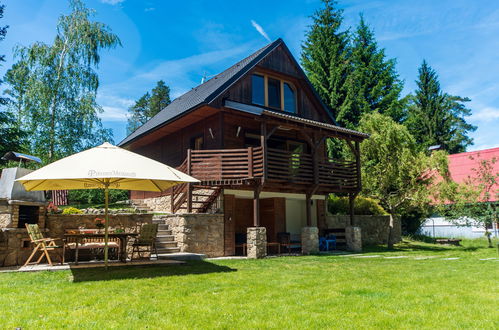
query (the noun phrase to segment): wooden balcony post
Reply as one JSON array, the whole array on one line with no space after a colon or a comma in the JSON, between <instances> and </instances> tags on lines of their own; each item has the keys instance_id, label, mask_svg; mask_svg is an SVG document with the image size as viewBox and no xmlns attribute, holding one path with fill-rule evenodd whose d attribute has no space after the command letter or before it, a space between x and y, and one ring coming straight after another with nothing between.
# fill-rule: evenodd
<instances>
[{"instance_id":1,"label":"wooden balcony post","mask_svg":"<svg viewBox=\"0 0 499 330\"><path fill-rule=\"evenodd\" d=\"M306 219L307 227L311 227L312 225L311 207L311 195L312 194L308 193L306 195Z\"/></svg>"},{"instance_id":2,"label":"wooden balcony post","mask_svg":"<svg viewBox=\"0 0 499 330\"><path fill-rule=\"evenodd\" d=\"M254 165L253 156L253 147L249 147L248 150L248 177L251 178L254 176L253 169L253 163Z\"/></svg>"},{"instance_id":3,"label":"wooden balcony post","mask_svg":"<svg viewBox=\"0 0 499 330\"><path fill-rule=\"evenodd\" d=\"M260 204L259 197L261 189L261 185L256 185L254 189L253 206L253 223L254 227L259 227L260 225Z\"/></svg>"},{"instance_id":4,"label":"wooden balcony post","mask_svg":"<svg viewBox=\"0 0 499 330\"><path fill-rule=\"evenodd\" d=\"M357 180L357 187L359 193L362 189L361 174L361 169L360 150L360 144L357 140L355 143L355 152L356 160Z\"/></svg>"},{"instance_id":5,"label":"wooden balcony post","mask_svg":"<svg viewBox=\"0 0 499 330\"><path fill-rule=\"evenodd\" d=\"M349 204L350 226L353 226L354 224L354 203L356 195L354 194L349 194Z\"/></svg>"},{"instance_id":6,"label":"wooden balcony post","mask_svg":"<svg viewBox=\"0 0 499 330\"><path fill-rule=\"evenodd\" d=\"M261 126L261 145L262 149L263 165L263 169L262 184L266 181L267 175L267 136L266 123L262 121Z\"/></svg>"},{"instance_id":7,"label":"wooden balcony post","mask_svg":"<svg viewBox=\"0 0 499 330\"><path fill-rule=\"evenodd\" d=\"M192 213L192 188L191 183L188 183L187 186L187 213ZM187 152L187 174L190 175L191 175L191 149L188 149Z\"/></svg>"}]
</instances>

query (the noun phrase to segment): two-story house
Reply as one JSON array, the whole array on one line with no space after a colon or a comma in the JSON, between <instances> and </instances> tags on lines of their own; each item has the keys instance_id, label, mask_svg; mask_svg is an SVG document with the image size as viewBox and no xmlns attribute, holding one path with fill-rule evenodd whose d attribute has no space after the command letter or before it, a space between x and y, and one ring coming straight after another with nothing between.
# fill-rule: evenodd
<instances>
[{"instance_id":1,"label":"two-story house","mask_svg":"<svg viewBox=\"0 0 499 330\"><path fill-rule=\"evenodd\" d=\"M275 241L277 233L284 232L299 235L302 227L321 227L325 216L325 197L330 193L348 193L352 202L361 188L359 144L368 134L340 127L335 122L327 106L323 104L311 84L283 41L278 39L178 98L121 142L120 146L175 167L202 181L197 185L184 185L163 193L132 192L131 199L164 200L161 210L169 212L204 212L216 208L225 215L224 246L226 256L235 254L236 235L245 233L248 227L266 227L267 241ZM328 159L325 142L328 138L345 140L351 149L352 158L348 160Z\"/></svg>"}]
</instances>

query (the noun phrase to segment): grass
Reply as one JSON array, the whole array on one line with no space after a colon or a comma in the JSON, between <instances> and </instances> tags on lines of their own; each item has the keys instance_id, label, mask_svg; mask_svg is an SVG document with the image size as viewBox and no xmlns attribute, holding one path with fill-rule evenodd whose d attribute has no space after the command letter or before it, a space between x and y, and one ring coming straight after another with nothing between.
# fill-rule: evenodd
<instances>
[{"instance_id":1,"label":"grass","mask_svg":"<svg viewBox=\"0 0 499 330\"><path fill-rule=\"evenodd\" d=\"M264 260L219 260L207 262L193 262L180 266L159 266L102 269L84 269L69 271L29 273L0 273L0 325L8 330L19 326L26 329L45 328L107 328L132 329L157 328L412 328L499 328L498 260L479 260L499 257L497 249L487 249L485 240L463 241L463 247L448 247L409 241L397 245L395 250L387 251L381 247L371 247L364 256L381 256L366 258L324 255L317 256L269 258ZM405 256L406 258L383 258ZM445 258L460 258L451 261Z\"/></svg>"}]
</instances>

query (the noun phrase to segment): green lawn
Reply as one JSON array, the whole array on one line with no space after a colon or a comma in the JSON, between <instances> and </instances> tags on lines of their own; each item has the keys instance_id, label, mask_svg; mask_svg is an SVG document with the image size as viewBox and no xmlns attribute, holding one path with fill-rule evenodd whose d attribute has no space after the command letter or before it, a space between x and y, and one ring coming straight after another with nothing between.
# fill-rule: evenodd
<instances>
[{"instance_id":1,"label":"green lawn","mask_svg":"<svg viewBox=\"0 0 499 330\"><path fill-rule=\"evenodd\" d=\"M381 248L374 248L364 255L381 257L321 256L269 258L264 260L220 260L208 262L193 262L180 266L162 266L101 269L30 273L0 273L0 328L13 329L18 326L27 329L50 328L111 328L130 329L153 328L393 328L499 328L499 262L497 249L487 249L485 241L465 241L463 247L445 247L415 242L399 244L396 250L388 252ZM383 258L405 256L406 258Z\"/></svg>"}]
</instances>

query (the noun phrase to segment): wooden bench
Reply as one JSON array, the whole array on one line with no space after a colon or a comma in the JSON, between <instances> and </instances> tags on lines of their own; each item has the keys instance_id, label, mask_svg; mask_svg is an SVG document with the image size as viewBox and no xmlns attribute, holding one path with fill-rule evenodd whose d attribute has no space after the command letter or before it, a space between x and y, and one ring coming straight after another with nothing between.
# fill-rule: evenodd
<instances>
[{"instance_id":1,"label":"wooden bench","mask_svg":"<svg viewBox=\"0 0 499 330\"><path fill-rule=\"evenodd\" d=\"M438 244L447 245L451 245L460 246L461 239L436 239L436 243Z\"/></svg>"}]
</instances>

